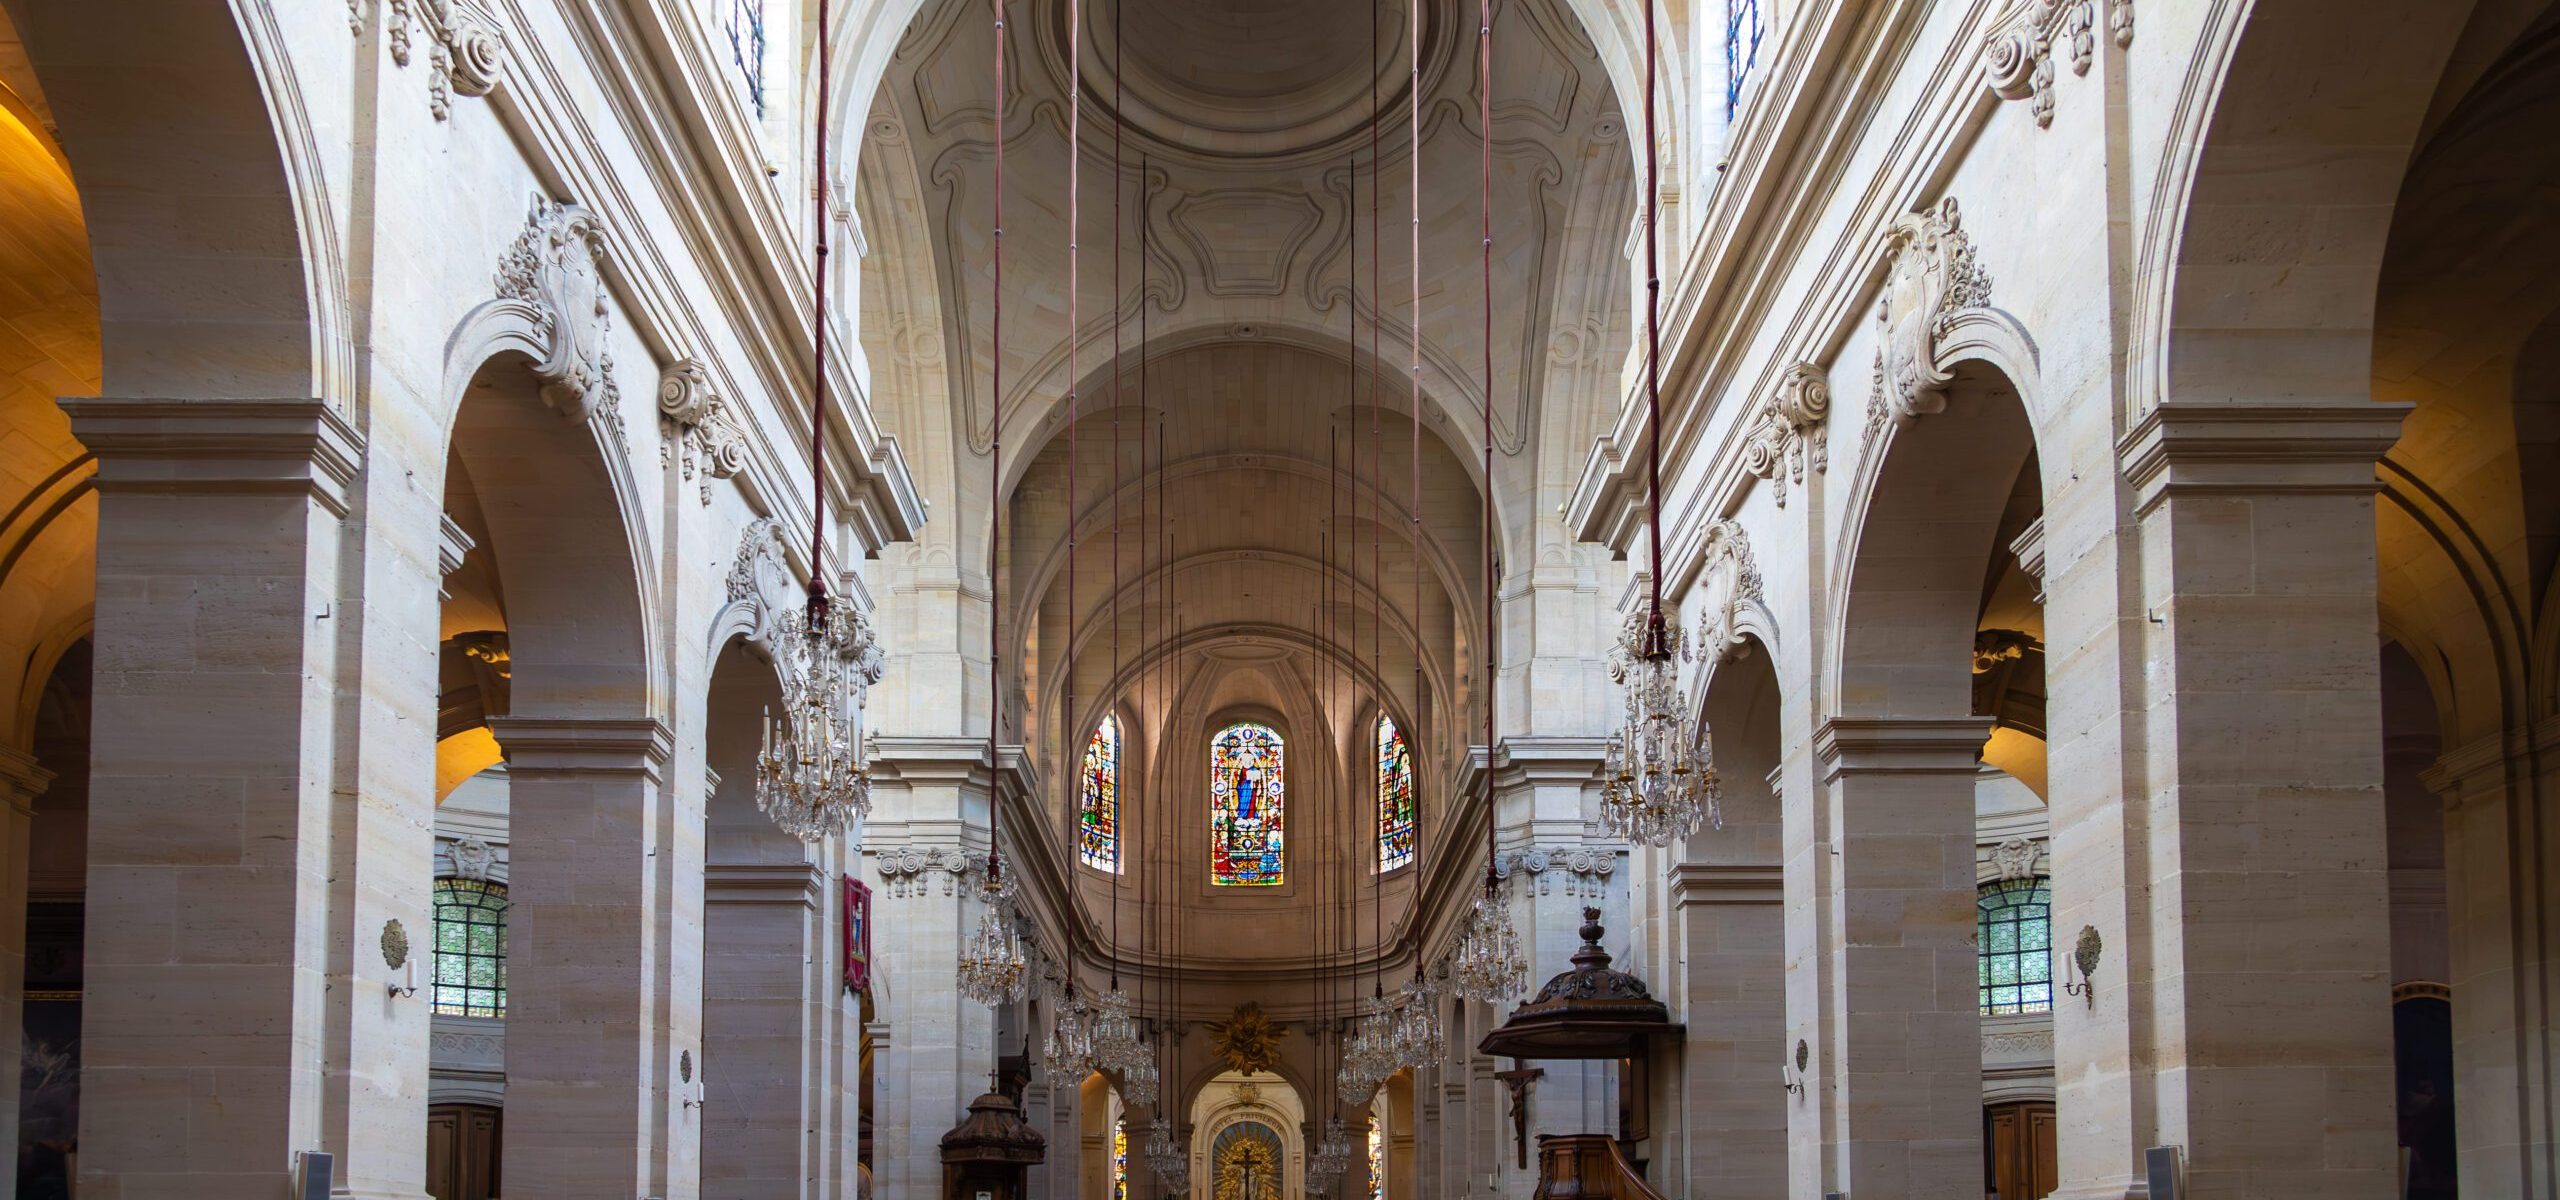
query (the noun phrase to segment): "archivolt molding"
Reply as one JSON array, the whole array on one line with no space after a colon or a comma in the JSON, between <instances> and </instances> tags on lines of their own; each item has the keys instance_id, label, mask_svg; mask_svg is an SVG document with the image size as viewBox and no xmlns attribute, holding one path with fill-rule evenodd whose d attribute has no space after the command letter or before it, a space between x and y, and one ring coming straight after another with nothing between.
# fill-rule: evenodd
<instances>
[{"instance_id":1,"label":"archivolt molding","mask_svg":"<svg viewBox=\"0 0 2560 1200\"><path fill-rule=\"evenodd\" d=\"M704 506L712 502L712 480L732 478L746 468L745 428L730 414L728 403L713 390L709 372L701 361L688 358L670 365L660 374L659 401L662 467L681 470L684 480L695 481L699 472L699 495Z\"/></svg>"},{"instance_id":2,"label":"archivolt molding","mask_svg":"<svg viewBox=\"0 0 2560 1200\"><path fill-rule=\"evenodd\" d=\"M1831 400L1826 372L1813 364L1800 362L1785 369L1776 391L1762 403L1744 443L1743 470L1771 484L1776 505L1786 506L1789 482L1804 483L1808 466L1816 473L1828 472L1828 416Z\"/></svg>"},{"instance_id":3,"label":"archivolt molding","mask_svg":"<svg viewBox=\"0 0 2560 1200\"><path fill-rule=\"evenodd\" d=\"M2068 53L2074 75L2086 76L2093 64L2095 47L2096 0L2027 0L1988 35L1981 55L1988 88L2006 100L2031 99L2033 117L2040 128L2050 128L2053 116L2057 53ZM2108 0L2108 27L2118 48L2130 47L2134 30L2133 0Z\"/></svg>"},{"instance_id":4,"label":"archivolt molding","mask_svg":"<svg viewBox=\"0 0 2560 1200\"><path fill-rule=\"evenodd\" d=\"M412 20L427 39L430 107L437 121L450 119L452 96L485 96L495 88L507 50L502 30L494 18L470 0L388 0L387 42L395 65L406 68L412 60Z\"/></svg>"}]
</instances>

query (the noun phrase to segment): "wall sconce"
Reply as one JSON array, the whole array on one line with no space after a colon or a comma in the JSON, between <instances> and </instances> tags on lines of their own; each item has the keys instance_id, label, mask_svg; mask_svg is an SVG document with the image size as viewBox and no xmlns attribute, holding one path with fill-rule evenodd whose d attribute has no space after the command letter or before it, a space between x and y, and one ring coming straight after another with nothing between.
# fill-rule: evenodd
<instances>
[{"instance_id":1,"label":"wall sconce","mask_svg":"<svg viewBox=\"0 0 2560 1200\"><path fill-rule=\"evenodd\" d=\"M387 967L399 974L398 981L387 984L387 992L390 997L403 998L414 996L418 990L415 963L405 929L399 920L393 919L385 922L380 939L380 948Z\"/></svg>"},{"instance_id":2,"label":"wall sconce","mask_svg":"<svg viewBox=\"0 0 2560 1200\"><path fill-rule=\"evenodd\" d=\"M690 1110L698 1110L704 1107L707 1088L706 1082L697 1080L690 1050L680 1053L679 1076L683 1086L679 1092L685 1097L681 1102L681 1107Z\"/></svg>"},{"instance_id":3,"label":"wall sconce","mask_svg":"<svg viewBox=\"0 0 2560 1200\"><path fill-rule=\"evenodd\" d=\"M2073 953L2067 963L2069 967L2076 968L2076 976L2067 972L2064 987L2066 994L2083 997L2085 1007L2094 1008L2095 987L2092 977L2101 960L2104 940L2094 926L2085 925L2080 933Z\"/></svg>"},{"instance_id":4,"label":"wall sconce","mask_svg":"<svg viewBox=\"0 0 2560 1200\"><path fill-rule=\"evenodd\" d=\"M1799 1039L1795 1046L1792 1063L1782 1062L1782 1076L1785 1086L1785 1091L1792 1095L1802 1097L1806 1091L1804 1072L1809 1062L1809 1047L1805 1040Z\"/></svg>"}]
</instances>

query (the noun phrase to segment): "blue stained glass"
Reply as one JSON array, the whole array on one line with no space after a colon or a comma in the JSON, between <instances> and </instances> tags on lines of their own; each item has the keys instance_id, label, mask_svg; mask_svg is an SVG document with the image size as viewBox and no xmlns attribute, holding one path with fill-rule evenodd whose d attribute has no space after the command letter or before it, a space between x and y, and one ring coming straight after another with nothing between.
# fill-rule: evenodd
<instances>
[{"instance_id":1,"label":"blue stained glass","mask_svg":"<svg viewBox=\"0 0 2560 1200\"><path fill-rule=\"evenodd\" d=\"M1756 65L1757 55L1764 31L1760 0L1728 0L1728 23L1726 43L1727 89L1727 120L1731 121L1737 113L1745 82Z\"/></svg>"},{"instance_id":2,"label":"blue stained glass","mask_svg":"<svg viewBox=\"0 0 2560 1200\"><path fill-rule=\"evenodd\" d=\"M1283 738L1269 726L1241 722L1221 730L1211 742L1211 809L1210 820L1211 884L1218 886L1278 886L1285 880L1285 790Z\"/></svg>"},{"instance_id":3,"label":"blue stained glass","mask_svg":"<svg viewBox=\"0 0 2560 1200\"><path fill-rule=\"evenodd\" d=\"M1410 749L1393 718L1381 712L1376 722L1378 867L1381 872L1410 865L1415 857L1417 806Z\"/></svg>"},{"instance_id":4,"label":"blue stained glass","mask_svg":"<svg viewBox=\"0 0 2560 1200\"><path fill-rule=\"evenodd\" d=\"M1121 731L1115 716L1106 715L1094 730L1085 749L1080 776L1078 824L1079 858L1087 867L1116 873L1121 869L1118 814Z\"/></svg>"}]
</instances>

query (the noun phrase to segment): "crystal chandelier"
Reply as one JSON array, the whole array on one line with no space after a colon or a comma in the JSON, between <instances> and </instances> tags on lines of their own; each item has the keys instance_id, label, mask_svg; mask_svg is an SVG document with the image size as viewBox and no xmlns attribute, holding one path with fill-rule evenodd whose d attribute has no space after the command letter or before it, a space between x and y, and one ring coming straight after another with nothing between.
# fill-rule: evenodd
<instances>
[{"instance_id":1,"label":"crystal chandelier","mask_svg":"<svg viewBox=\"0 0 2560 1200\"><path fill-rule=\"evenodd\" d=\"M1679 630L1667 619L1662 594L1663 569L1660 472L1662 420L1659 399L1660 315L1658 267L1659 165L1654 130L1656 109L1652 68L1659 51L1650 7L1646 19L1645 127L1647 139L1646 267L1648 304L1646 357L1648 514L1651 565L1647 606L1627 619L1610 660L1611 678L1625 689L1625 726L1610 742L1602 804L1605 824L1614 835L1657 847L1686 839L1711 820L1720 827L1718 787L1704 730L1682 716L1676 680L1680 663L1688 659L1688 648Z\"/></svg>"},{"instance_id":2,"label":"crystal chandelier","mask_svg":"<svg viewBox=\"0 0 2560 1200\"><path fill-rule=\"evenodd\" d=\"M1625 725L1609 742L1601 804L1604 823L1611 835L1644 845L1665 846L1691 837L1707 824L1721 825L1719 784L1701 724L1685 716L1677 682L1678 665L1690 658L1683 632L1664 621L1657 609L1629 615L1608 661L1612 679L1624 689Z\"/></svg>"},{"instance_id":3,"label":"crystal chandelier","mask_svg":"<svg viewBox=\"0 0 2560 1200\"><path fill-rule=\"evenodd\" d=\"M1160 1113L1151 1119L1143 1153L1147 1163L1157 1177L1163 1190L1169 1194L1178 1195L1186 1194L1190 1188L1188 1157L1173 1135L1172 1122Z\"/></svg>"},{"instance_id":4,"label":"crystal chandelier","mask_svg":"<svg viewBox=\"0 0 2560 1200\"><path fill-rule=\"evenodd\" d=\"M963 997L993 1007L1020 1001L1027 992L1029 966L1009 925L1010 895L997 855L990 853L980 893L985 906L974 933L961 949L958 964L958 985Z\"/></svg>"},{"instance_id":5,"label":"crystal chandelier","mask_svg":"<svg viewBox=\"0 0 2560 1200\"><path fill-rule=\"evenodd\" d=\"M817 842L844 832L871 811L871 779L859 760L861 737L845 702L857 686L876 679L877 653L865 622L847 606L832 605L814 591L808 609L783 613L777 645L785 711L778 719L767 713L762 747L756 759L755 792L758 806L778 828L805 842Z\"/></svg>"},{"instance_id":6,"label":"crystal chandelier","mask_svg":"<svg viewBox=\"0 0 2560 1200\"><path fill-rule=\"evenodd\" d=\"M1451 988L1455 994L1471 1001L1500 1005L1524 990L1529 965L1518 935L1509 918L1498 881L1489 876L1484 893L1477 898L1451 965Z\"/></svg>"},{"instance_id":7,"label":"crystal chandelier","mask_svg":"<svg viewBox=\"0 0 2560 1200\"><path fill-rule=\"evenodd\" d=\"M1416 978L1401 989L1394 1000L1395 1018L1391 1038L1395 1066L1422 1070L1438 1062L1446 1051L1445 1031L1434 996L1418 974Z\"/></svg>"},{"instance_id":8,"label":"crystal chandelier","mask_svg":"<svg viewBox=\"0 0 2560 1200\"><path fill-rule=\"evenodd\" d=\"M1338 1113L1328 1120L1324 1135L1310 1156L1307 1171L1307 1188L1312 1193L1329 1193L1342 1178L1350 1160L1351 1151L1344 1123Z\"/></svg>"},{"instance_id":9,"label":"crystal chandelier","mask_svg":"<svg viewBox=\"0 0 2560 1200\"><path fill-rule=\"evenodd\" d=\"M1094 1046L1092 1010L1074 990L1071 983L1059 993L1053 1005L1051 1027L1044 1045L1043 1056L1057 1077L1071 1079L1090 1074L1097 1066Z\"/></svg>"}]
</instances>

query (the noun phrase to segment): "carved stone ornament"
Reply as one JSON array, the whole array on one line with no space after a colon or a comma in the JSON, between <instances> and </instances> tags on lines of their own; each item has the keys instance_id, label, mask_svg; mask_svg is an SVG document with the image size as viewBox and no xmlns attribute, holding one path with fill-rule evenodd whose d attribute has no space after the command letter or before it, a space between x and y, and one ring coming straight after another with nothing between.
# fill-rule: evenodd
<instances>
[{"instance_id":1,"label":"carved stone ornament","mask_svg":"<svg viewBox=\"0 0 2560 1200\"><path fill-rule=\"evenodd\" d=\"M662 467L681 469L684 480L699 480L700 501L708 506L713 496L711 480L732 478L745 468L746 446L744 429L730 413L727 403L714 392L707 367L698 360L688 358L669 365L661 374L659 393Z\"/></svg>"},{"instance_id":2,"label":"carved stone ornament","mask_svg":"<svg viewBox=\"0 0 2560 1200\"><path fill-rule=\"evenodd\" d=\"M1777 389L1760 408L1744 447L1744 470L1771 484L1776 505L1786 506L1789 482L1804 482L1808 466L1816 473L1827 471L1828 445L1827 417L1832 403L1827 377L1821 369L1808 363L1796 363L1784 371Z\"/></svg>"},{"instance_id":3,"label":"carved stone ornament","mask_svg":"<svg viewBox=\"0 0 2560 1200\"><path fill-rule=\"evenodd\" d=\"M926 847L898 847L875 852L886 895L895 898L921 897L930 894L938 881L940 893L945 896L958 896L960 884L974 873L982 859L956 848Z\"/></svg>"},{"instance_id":4,"label":"carved stone ornament","mask_svg":"<svg viewBox=\"0 0 2560 1200\"><path fill-rule=\"evenodd\" d=\"M2003 881L2025 880L2033 877L2043 856L2043 848L2040 843L2026 838L2013 838L1999 844L1990 852L1990 860Z\"/></svg>"},{"instance_id":5,"label":"carved stone ornament","mask_svg":"<svg viewBox=\"0 0 2560 1200\"><path fill-rule=\"evenodd\" d=\"M547 344L543 357L532 366L545 401L570 418L584 422L603 414L620 434L619 390L613 379L613 362L608 347L611 311L601 272L605 244L598 218L580 205L535 196L526 224L501 260L495 278L498 296L530 305Z\"/></svg>"},{"instance_id":6,"label":"carved stone ornament","mask_svg":"<svg viewBox=\"0 0 2560 1200\"><path fill-rule=\"evenodd\" d=\"M1944 410L1952 377L1936 363L1940 341L1953 318L1966 309L1988 307L1990 282L1963 227L1958 200L1948 196L1933 209L1898 218L1886 236L1888 263L1883 296L1878 309L1882 363L1877 400L1871 400L1869 423L1874 427L1882 418L1898 422Z\"/></svg>"},{"instance_id":7,"label":"carved stone ornament","mask_svg":"<svg viewBox=\"0 0 2560 1200\"><path fill-rule=\"evenodd\" d=\"M680 1052L679 1069L680 1082L691 1083L693 1079L693 1061L689 1050Z\"/></svg>"},{"instance_id":8,"label":"carved stone ornament","mask_svg":"<svg viewBox=\"0 0 2560 1200\"><path fill-rule=\"evenodd\" d=\"M463 878L487 881L495 864L496 852L488 843L474 837L463 837L451 843L448 853L455 874Z\"/></svg>"},{"instance_id":9,"label":"carved stone ornament","mask_svg":"<svg viewBox=\"0 0 2560 1200\"><path fill-rule=\"evenodd\" d=\"M1696 650L1702 662L1721 662L1741 649L1736 630L1745 603L1765 603L1764 584L1746 533L1738 522L1727 518L1714 524L1707 533L1702 552L1703 562L1697 590L1701 612Z\"/></svg>"},{"instance_id":10,"label":"carved stone ornament","mask_svg":"<svg viewBox=\"0 0 2560 1200\"><path fill-rule=\"evenodd\" d=\"M2024 0L1988 36L1982 54L1987 86L1997 95L2010 100L2031 99L2031 112L2039 128L2049 128L2053 119L2057 57L2067 55L2075 75L2086 76L2094 61L2096 0ZM2108 25L2118 47L2129 47L2134 34L2133 0L2108 0Z\"/></svg>"},{"instance_id":11,"label":"carved stone ornament","mask_svg":"<svg viewBox=\"0 0 2560 1200\"><path fill-rule=\"evenodd\" d=\"M1569 898L1600 899L1616 867L1617 849L1605 846L1573 846L1560 848L1516 851L1497 857L1495 868L1496 877L1507 880L1516 874L1528 877L1531 895L1550 896L1560 879Z\"/></svg>"},{"instance_id":12,"label":"carved stone ornament","mask_svg":"<svg viewBox=\"0 0 2560 1200\"><path fill-rule=\"evenodd\" d=\"M380 947L386 966L396 971L405 966L409 959L411 946L403 925L397 918L385 922L380 938Z\"/></svg>"},{"instance_id":13,"label":"carved stone ornament","mask_svg":"<svg viewBox=\"0 0 2560 1200\"><path fill-rule=\"evenodd\" d=\"M483 96L495 88L506 55L503 34L495 19L470 0L388 0L387 42L395 65L406 68L412 59L412 22L425 36L428 45L430 110L438 121L450 119L452 95Z\"/></svg>"},{"instance_id":14,"label":"carved stone ornament","mask_svg":"<svg viewBox=\"0 0 2560 1200\"><path fill-rule=\"evenodd\" d=\"M745 526L725 587L728 601L747 605L754 618L745 638L771 659L787 690L813 668L843 682L846 699L857 708L866 702L868 689L885 675L885 655L869 613L846 604L838 609L851 615L847 636L828 638L824 646L809 654L778 644L787 626L798 627L797 618L786 622L786 614L798 614L804 594L788 569L782 524L774 518L757 518Z\"/></svg>"}]
</instances>

